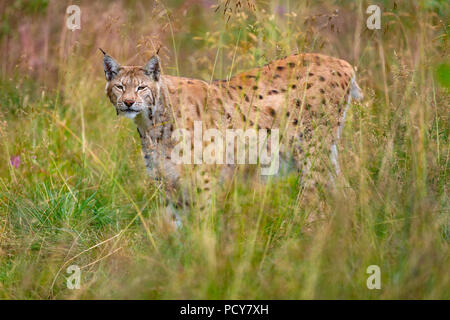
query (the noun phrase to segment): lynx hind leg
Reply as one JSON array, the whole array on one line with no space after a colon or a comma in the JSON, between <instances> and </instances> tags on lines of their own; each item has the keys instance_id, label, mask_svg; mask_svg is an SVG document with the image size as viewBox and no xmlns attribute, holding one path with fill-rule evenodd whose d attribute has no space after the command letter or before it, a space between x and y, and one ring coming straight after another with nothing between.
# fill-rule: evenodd
<instances>
[{"instance_id":1,"label":"lynx hind leg","mask_svg":"<svg viewBox=\"0 0 450 320\"><path fill-rule=\"evenodd\" d=\"M335 169L336 176L339 175L341 171L339 163L338 151L337 144L341 138L342 132L344 128L346 117L349 107L352 102L352 97L356 100L360 100L364 97L362 93L355 81L355 77L353 76L351 86L351 94L347 98L346 105L345 103L344 111L339 121L339 124L337 130L336 136L331 147L331 161ZM334 177L330 174L331 178Z\"/></svg>"},{"instance_id":2,"label":"lynx hind leg","mask_svg":"<svg viewBox=\"0 0 450 320\"><path fill-rule=\"evenodd\" d=\"M334 139L333 134L333 130L327 126L318 124L318 125L309 126L300 132L291 132L289 152L292 154L292 157L300 174L300 180L301 184L304 189L313 189L319 184L327 184L330 182L328 173L332 171L332 160L330 157L330 146L332 146Z\"/></svg>"},{"instance_id":3,"label":"lynx hind leg","mask_svg":"<svg viewBox=\"0 0 450 320\"><path fill-rule=\"evenodd\" d=\"M299 170L301 190L298 199L299 203L304 205L308 210L305 221L308 227L314 222L325 219L324 211L325 201L323 201L325 189L333 183L330 179L330 173L335 171L330 158L330 146L332 145L333 137L332 130L325 126L316 126L318 127L306 131L310 134L300 135L301 139L295 139L292 148L292 154L298 170Z\"/></svg>"}]
</instances>

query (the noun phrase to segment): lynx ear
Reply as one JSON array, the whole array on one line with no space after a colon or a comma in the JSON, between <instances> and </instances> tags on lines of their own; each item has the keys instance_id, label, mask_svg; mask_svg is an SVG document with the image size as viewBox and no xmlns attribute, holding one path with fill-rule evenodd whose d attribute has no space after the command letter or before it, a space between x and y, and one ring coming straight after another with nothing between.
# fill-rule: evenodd
<instances>
[{"instance_id":1,"label":"lynx ear","mask_svg":"<svg viewBox=\"0 0 450 320\"><path fill-rule=\"evenodd\" d=\"M146 74L154 80L159 82L161 70L160 67L160 60L158 56L156 55L150 58L150 59L144 67L144 70Z\"/></svg>"},{"instance_id":2,"label":"lynx ear","mask_svg":"<svg viewBox=\"0 0 450 320\"><path fill-rule=\"evenodd\" d=\"M100 51L104 54L104 60L103 58L105 76L107 81L111 81L118 73L120 68L120 66L112 57L107 54L101 49L99 47Z\"/></svg>"}]
</instances>

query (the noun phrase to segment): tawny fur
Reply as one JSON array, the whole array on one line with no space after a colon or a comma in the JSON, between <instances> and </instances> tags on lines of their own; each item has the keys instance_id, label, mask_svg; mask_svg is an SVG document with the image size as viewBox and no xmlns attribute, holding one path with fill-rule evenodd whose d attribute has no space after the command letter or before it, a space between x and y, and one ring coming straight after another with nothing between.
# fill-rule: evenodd
<instances>
[{"instance_id":1,"label":"tawny fur","mask_svg":"<svg viewBox=\"0 0 450 320\"><path fill-rule=\"evenodd\" d=\"M309 175L316 179L315 175L309 174L315 167L323 176L328 166L327 157L332 156L331 163L339 170L336 145L345 119L346 108L350 103L351 98L358 99L362 98L361 91L355 81L355 74L351 65L343 60L319 54L296 54L237 75L228 80L218 80L210 83L200 80L160 74L159 58L153 57L145 67L129 66L120 67L111 57L105 55L105 72L109 80L106 87L106 92L110 100L116 107L118 113L134 119L140 135L147 168L150 175L153 179L163 180L171 191L181 188L184 173L183 166L174 164L169 157L176 142L172 138L172 132L177 128L193 130L194 121L202 121L204 128L231 129L242 129L249 128L273 130L278 128L282 137L282 156L286 159L292 159L303 176ZM136 111L127 112L124 101L132 102ZM202 187L209 189L208 183L201 181ZM211 177L207 176L203 179L209 181Z\"/></svg>"}]
</instances>

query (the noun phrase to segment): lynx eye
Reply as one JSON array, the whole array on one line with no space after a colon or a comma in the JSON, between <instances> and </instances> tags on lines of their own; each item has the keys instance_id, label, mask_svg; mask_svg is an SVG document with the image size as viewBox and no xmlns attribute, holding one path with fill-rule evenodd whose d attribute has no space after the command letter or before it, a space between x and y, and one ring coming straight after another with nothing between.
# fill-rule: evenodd
<instances>
[{"instance_id":1,"label":"lynx eye","mask_svg":"<svg viewBox=\"0 0 450 320\"><path fill-rule=\"evenodd\" d=\"M125 88L121 85L116 85L116 88L120 90L123 90Z\"/></svg>"},{"instance_id":2,"label":"lynx eye","mask_svg":"<svg viewBox=\"0 0 450 320\"><path fill-rule=\"evenodd\" d=\"M139 86L137 89L138 91L143 90L147 88L146 86Z\"/></svg>"}]
</instances>

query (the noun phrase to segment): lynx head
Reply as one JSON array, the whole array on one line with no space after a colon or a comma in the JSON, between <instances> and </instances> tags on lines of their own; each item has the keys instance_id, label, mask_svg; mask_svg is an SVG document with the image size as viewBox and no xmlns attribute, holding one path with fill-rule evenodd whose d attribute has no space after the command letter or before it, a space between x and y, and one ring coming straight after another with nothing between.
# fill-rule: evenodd
<instances>
[{"instance_id":1,"label":"lynx head","mask_svg":"<svg viewBox=\"0 0 450 320\"><path fill-rule=\"evenodd\" d=\"M104 70L107 82L106 89L106 93L110 100L116 109L117 115L122 115L128 118L133 119L144 110L154 111L157 106L160 90L160 61L158 56L154 56L143 66L121 66L110 56L100 49L104 55Z\"/></svg>"}]
</instances>

